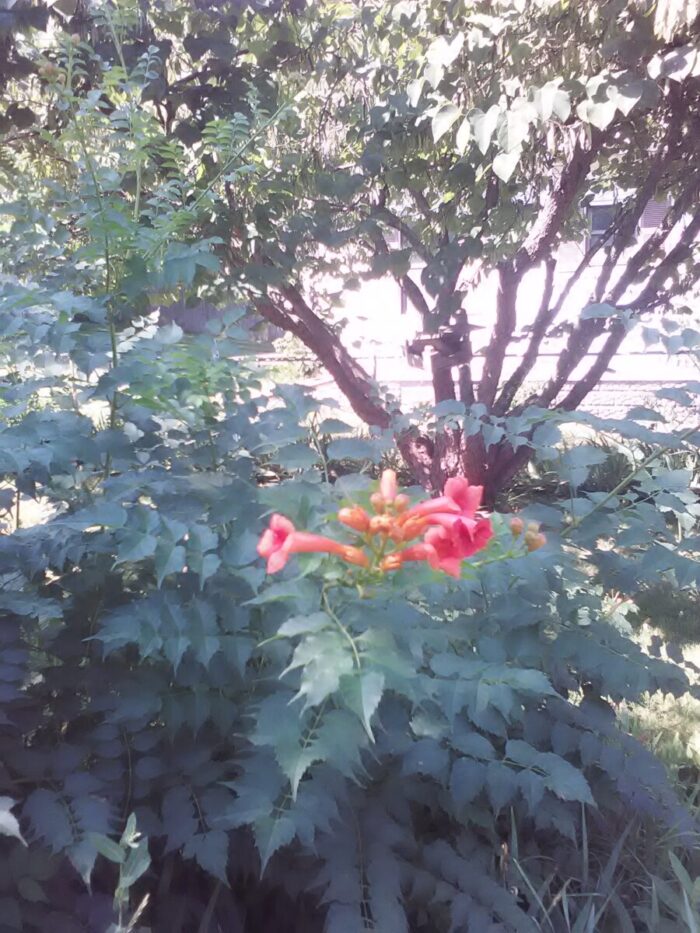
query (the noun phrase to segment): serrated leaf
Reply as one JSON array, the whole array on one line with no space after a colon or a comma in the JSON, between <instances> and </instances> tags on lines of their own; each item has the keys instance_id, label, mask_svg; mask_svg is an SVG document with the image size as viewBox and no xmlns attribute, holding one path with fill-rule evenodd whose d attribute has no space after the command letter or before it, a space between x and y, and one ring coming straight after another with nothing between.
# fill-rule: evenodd
<instances>
[{"instance_id":1,"label":"serrated leaf","mask_svg":"<svg viewBox=\"0 0 700 933\"><path fill-rule=\"evenodd\" d=\"M178 572L182 571L185 565L186 554L184 546L175 544L171 538L161 537L158 541L154 557L154 564L156 572L157 585L160 588L166 576Z\"/></svg>"},{"instance_id":2,"label":"serrated leaf","mask_svg":"<svg viewBox=\"0 0 700 933\"><path fill-rule=\"evenodd\" d=\"M298 635L305 634L315 633L331 626L332 622L329 616L324 612L316 612L305 616L295 616L289 619L280 626L277 632L278 635L286 637L294 637Z\"/></svg>"},{"instance_id":3,"label":"serrated leaf","mask_svg":"<svg viewBox=\"0 0 700 933\"><path fill-rule=\"evenodd\" d=\"M263 816L254 823L255 842L261 859L261 874L264 874L269 861L278 849L288 844L295 838L296 830L294 822L289 815L275 811L270 815Z\"/></svg>"},{"instance_id":4,"label":"serrated leaf","mask_svg":"<svg viewBox=\"0 0 700 933\"><path fill-rule=\"evenodd\" d=\"M345 700L350 709L359 717L370 740L374 739L371 727L371 719L378 707L384 690L385 677L383 673L376 671L356 671L352 674L341 679L341 689Z\"/></svg>"},{"instance_id":5,"label":"serrated leaf","mask_svg":"<svg viewBox=\"0 0 700 933\"><path fill-rule=\"evenodd\" d=\"M34 832L38 837L43 839L53 852L59 852L68 848L74 841L71 821L66 808L58 794L45 788L38 788L31 792L24 805L23 813L27 817Z\"/></svg>"},{"instance_id":6,"label":"serrated leaf","mask_svg":"<svg viewBox=\"0 0 700 933\"><path fill-rule=\"evenodd\" d=\"M283 672L281 677L298 668L302 668L301 683L295 699L304 698L304 709L319 704L328 696L338 690L341 677L350 673L354 666L354 658L347 640L335 629L308 634L296 647L291 662Z\"/></svg>"},{"instance_id":7,"label":"serrated leaf","mask_svg":"<svg viewBox=\"0 0 700 933\"><path fill-rule=\"evenodd\" d=\"M206 832L197 834L190 837L183 850L183 858L194 858L202 869L227 884L228 842L228 834L222 830L213 829Z\"/></svg>"},{"instance_id":8,"label":"serrated leaf","mask_svg":"<svg viewBox=\"0 0 700 933\"><path fill-rule=\"evenodd\" d=\"M301 780L313 764L320 761L331 761L336 769L349 776L360 768L359 750L366 744L367 740L361 724L356 717L344 710L327 710L323 708L308 711L300 717L294 707L290 707L284 695L277 694L266 699L259 707L255 730L251 738L256 745L267 745L273 750L276 759L291 785L292 797L296 798Z\"/></svg>"},{"instance_id":9,"label":"serrated leaf","mask_svg":"<svg viewBox=\"0 0 700 933\"><path fill-rule=\"evenodd\" d=\"M559 756L552 753L543 752L538 754L535 765L543 771L546 787L563 800L574 800L595 805L588 782L581 771Z\"/></svg>"},{"instance_id":10,"label":"serrated leaf","mask_svg":"<svg viewBox=\"0 0 700 933\"><path fill-rule=\"evenodd\" d=\"M168 790L163 796L162 813L163 830L167 835L166 851L170 852L181 848L197 832L198 824L195 814L194 805L190 792L183 786L177 786Z\"/></svg>"}]
</instances>

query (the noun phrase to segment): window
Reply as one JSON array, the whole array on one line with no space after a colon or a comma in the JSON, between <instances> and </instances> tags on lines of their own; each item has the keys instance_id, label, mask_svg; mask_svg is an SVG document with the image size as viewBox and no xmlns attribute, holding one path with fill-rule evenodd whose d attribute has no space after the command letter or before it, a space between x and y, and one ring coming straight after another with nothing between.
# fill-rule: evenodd
<instances>
[{"instance_id":1,"label":"window","mask_svg":"<svg viewBox=\"0 0 700 933\"><path fill-rule=\"evenodd\" d=\"M611 204L607 205L591 205L589 208L590 228L590 232L588 240L589 249L605 239L605 235L609 227L615 220L619 212L620 207L616 204Z\"/></svg>"}]
</instances>

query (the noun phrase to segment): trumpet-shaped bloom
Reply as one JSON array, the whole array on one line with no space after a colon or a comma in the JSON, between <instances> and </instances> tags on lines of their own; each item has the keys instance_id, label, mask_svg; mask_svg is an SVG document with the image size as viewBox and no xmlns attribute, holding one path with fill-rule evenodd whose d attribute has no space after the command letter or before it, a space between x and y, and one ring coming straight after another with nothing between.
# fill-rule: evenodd
<instances>
[{"instance_id":1,"label":"trumpet-shaped bloom","mask_svg":"<svg viewBox=\"0 0 700 933\"><path fill-rule=\"evenodd\" d=\"M368 557L361 549L347 545L324 536L305 532L296 531L291 521L276 513L271 519L270 524L259 540L258 553L267 560L267 572L271 574L283 569L291 555L301 553L323 553L334 554L349 562L359 566L368 566Z\"/></svg>"},{"instance_id":2,"label":"trumpet-shaped bloom","mask_svg":"<svg viewBox=\"0 0 700 933\"><path fill-rule=\"evenodd\" d=\"M291 535L295 533L295 528L292 522L284 516L277 514L273 514L268 527L263 533L258 543L257 550L260 556L267 559L267 573L275 573L282 569L287 562L289 551L288 540Z\"/></svg>"}]
</instances>

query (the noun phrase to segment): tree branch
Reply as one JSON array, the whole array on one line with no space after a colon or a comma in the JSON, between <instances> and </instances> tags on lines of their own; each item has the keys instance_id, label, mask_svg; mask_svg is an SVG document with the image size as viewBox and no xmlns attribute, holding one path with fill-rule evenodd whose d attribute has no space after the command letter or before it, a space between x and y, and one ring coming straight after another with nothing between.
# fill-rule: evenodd
<instances>
[{"instance_id":1,"label":"tree branch","mask_svg":"<svg viewBox=\"0 0 700 933\"><path fill-rule=\"evenodd\" d=\"M551 404L572 374L576 366L582 361L594 340L604 332L604 322L601 318L581 320L573 329L566 346L560 356L555 374L539 395L530 400L542 405ZM700 230L700 210L698 210L684 230L678 243L674 246L653 271L645 286L636 298L624 305L618 305L620 309L638 313L653 307L670 269L677 265L686 254ZM617 305L621 297L634 282L642 269L666 240L682 214L683 208L679 205L689 203L684 196L674 203L660 228L642 244L629 260L625 269L605 298L606 302Z\"/></svg>"},{"instance_id":2,"label":"tree branch","mask_svg":"<svg viewBox=\"0 0 700 933\"><path fill-rule=\"evenodd\" d=\"M529 344L519 364L504 385L500 395L494 406L495 414L504 415L512 403L518 390L536 362L540 346L549 325L561 306L559 302L550 310L550 304L553 292L556 261L554 257L549 257L545 264L545 277L542 300L533 325Z\"/></svg>"},{"instance_id":3,"label":"tree branch","mask_svg":"<svg viewBox=\"0 0 700 933\"><path fill-rule=\"evenodd\" d=\"M496 307L496 318L490 342L485 352L483 373L478 389L478 400L488 407L492 407L498 386L507 349L515 330L516 322L516 305L518 285L522 275L515 271L511 263L501 263L498 267L499 280Z\"/></svg>"},{"instance_id":4,"label":"tree branch","mask_svg":"<svg viewBox=\"0 0 700 933\"><path fill-rule=\"evenodd\" d=\"M346 397L354 412L367 424L387 427L391 420L390 415L378 400L370 377L358 362L353 359L329 325L314 313L294 286L288 285L279 289L279 298L260 298L255 301L256 308L264 318L296 335L318 358ZM282 298L290 305L290 311L284 310Z\"/></svg>"},{"instance_id":5,"label":"tree branch","mask_svg":"<svg viewBox=\"0 0 700 933\"><path fill-rule=\"evenodd\" d=\"M700 231L700 208L694 214L682 233L677 244L666 254L652 272L645 286L636 298L622 307L628 310L640 311L653 306L658 302L659 293L663 287L670 270L676 267L689 256L693 245Z\"/></svg>"},{"instance_id":6,"label":"tree branch","mask_svg":"<svg viewBox=\"0 0 700 933\"><path fill-rule=\"evenodd\" d=\"M599 383L609 366L613 358L619 349L627 333L625 326L618 320L613 323L609 334L595 361L584 376L578 380L566 396L561 400L558 407L568 411L576 409L587 396Z\"/></svg>"},{"instance_id":7,"label":"tree branch","mask_svg":"<svg viewBox=\"0 0 700 933\"><path fill-rule=\"evenodd\" d=\"M581 131L569 160L563 168L555 185L548 195L530 231L515 257L514 268L521 275L528 269L538 264L544 259L555 240L599 149L604 137L600 132L593 130L589 140Z\"/></svg>"},{"instance_id":8,"label":"tree branch","mask_svg":"<svg viewBox=\"0 0 700 933\"><path fill-rule=\"evenodd\" d=\"M426 300L420 288L410 276L407 272L405 275L394 275L395 279L404 290L415 308L420 313L425 328L427 319L430 317L431 312ZM387 254L390 252L388 245L384 236L379 228L377 227L369 231L369 235L377 251L382 254Z\"/></svg>"},{"instance_id":9,"label":"tree branch","mask_svg":"<svg viewBox=\"0 0 700 933\"><path fill-rule=\"evenodd\" d=\"M404 238L411 246L416 254L427 264L430 260L430 253L413 229L389 209L384 206L375 208L374 213L376 217L385 221L387 225L401 233Z\"/></svg>"},{"instance_id":10,"label":"tree branch","mask_svg":"<svg viewBox=\"0 0 700 933\"><path fill-rule=\"evenodd\" d=\"M431 353L431 368L435 402L456 398L454 381L452 374L449 358L445 358L438 350Z\"/></svg>"}]
</instances>

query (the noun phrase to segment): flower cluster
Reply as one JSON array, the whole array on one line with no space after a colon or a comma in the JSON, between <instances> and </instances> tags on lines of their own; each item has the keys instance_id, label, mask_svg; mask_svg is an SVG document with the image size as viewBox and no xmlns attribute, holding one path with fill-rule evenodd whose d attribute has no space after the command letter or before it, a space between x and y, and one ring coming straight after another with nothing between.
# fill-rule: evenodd
<instances>
[{"instance_id":1,"label":"flower cluster","mask_svg":"<svg viewBox=\"0 0 700 933\"><path fill-rule=\"evenodd\" d=\"M267 560L268 574L282 570L291 554L314 552L334 555L351 564L379 573L394 571L411 561L424 561L432 568L456 577L460 577L463 561L485 548L493 537L492 519L479 513L483 490L481 486L473 486L462 476L447 480L442 496L412 505L408 496L399 492L395 471L385 469L380 480L379 489L370 496L370 511L357 504L340 509L337 520L355 534L355 543L347 544L328 537L297 530L289 519L279 514L273 515L258 544L258 554ZM545 539L534 526L526 529L520 519L513 519L510 526L515 538L521 537L528 551L541 547Z\"/></svg>"}]
</instances>

